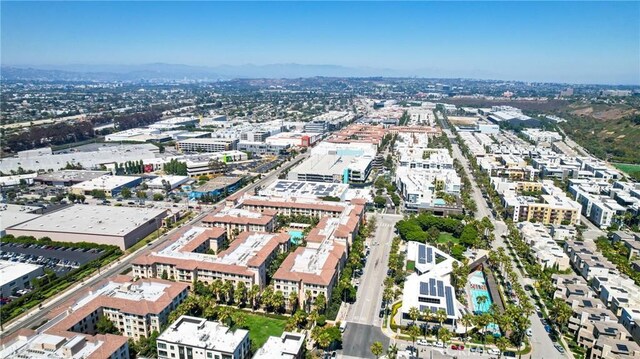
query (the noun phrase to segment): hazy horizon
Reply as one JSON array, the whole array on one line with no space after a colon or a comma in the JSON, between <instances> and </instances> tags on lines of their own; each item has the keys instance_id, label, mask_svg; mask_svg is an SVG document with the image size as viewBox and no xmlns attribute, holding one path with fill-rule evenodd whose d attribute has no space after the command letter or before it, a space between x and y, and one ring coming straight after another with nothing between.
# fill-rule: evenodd
<instances>
[{"instance_id":1,"label":"hazy horizon","mask_svg":"<svg viewBox=\"0 0 640 359\"><path fill-rule=\"evenodd\" d=\"M402 77L460 78L514 81L589 84L640 85L640 3L554 3L462 3L312 3L186 3L158 2L110 3L98 2L32 3L3 2L1 30L2 50L0 60L3 66L50 68L70 66L136 66L158 64L210 67L233 67L289 65L314 66L335 66L351 69L382 71Z\"/></svg>"}]
</instances>

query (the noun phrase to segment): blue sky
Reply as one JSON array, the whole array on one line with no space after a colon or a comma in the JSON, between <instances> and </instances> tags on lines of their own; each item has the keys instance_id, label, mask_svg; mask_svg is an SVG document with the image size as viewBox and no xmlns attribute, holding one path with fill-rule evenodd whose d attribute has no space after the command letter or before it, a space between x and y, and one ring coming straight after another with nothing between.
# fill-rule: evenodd
<instances>
[{"instance_id":1,"label":"blue sky","mask_svg":"<svg viewBox=\"0 0 640 359\"><path fill-rule=\"evenodd\" d=\"M88 2L44 3L3 1L1 5L1 60L3 65L119 64L169 63L195 65L301 63L396 69L423 76L489 78L539 81L640 84L640 2L569 2L467 3L463 2L289 3L266 3Z\"/></svg>"}]
</instances>

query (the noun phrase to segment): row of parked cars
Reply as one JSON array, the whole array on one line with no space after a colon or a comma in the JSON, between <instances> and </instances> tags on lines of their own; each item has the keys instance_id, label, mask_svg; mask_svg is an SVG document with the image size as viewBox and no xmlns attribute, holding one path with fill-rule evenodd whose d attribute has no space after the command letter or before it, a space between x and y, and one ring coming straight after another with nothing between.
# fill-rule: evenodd
<instances>
[{"instance_id":1,"label":"row of parked cars","mask_svg":"<svg viewBox=\"0 0 640 359\"><path fill-rule=\"evenodd\" d=\"M72 268L76 268L80 265L77 261L63 260L55 258L50 258L28 254L10 253L5 252L0 255L0 259L9 261L27 263L40 265L44 266L48 268L53 268L57 266Z\"/></svg>"}]
</instances>

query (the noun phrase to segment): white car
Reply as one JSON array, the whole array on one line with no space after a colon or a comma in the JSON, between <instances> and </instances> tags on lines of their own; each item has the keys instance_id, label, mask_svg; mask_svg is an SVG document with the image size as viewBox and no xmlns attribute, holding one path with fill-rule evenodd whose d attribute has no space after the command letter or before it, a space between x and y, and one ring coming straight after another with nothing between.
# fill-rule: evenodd
<instances>
[{"instance_id":1,"label":"white car","mask_svg":"<svg viewBox=\"0 0 640 359\"><path fill-rule=\"evenodd\" d=\"M532 330L533 329L529 328L526 330L526 335L529 337L533 336L532 335Z\"/></svg>"},{"instance_id":2,"label":"white car","mask_svg":"<svg viewBox=\"0 0 640 359\"><path fill-rule=\"evenodd\" d=\"M433 346L439 348L444 348L444 343L442 342L435 342Z\"/></svg>"},{"instance_id":3,"label":"white car","mask_svg":"<svg viewBox=\"0 0 640 359\"><path fill-rule=\"evenodd\" d=\"M501 355L501 351L497 349L493 349L493 348L487 351L488 354L493 355Z\"/></svg>"},{"instance_id":4,"label":"white car","mask_svg":"<svg viewBox=\"0 0 640 359\"><path fill-rule=\"evenodd\" d=\"M416 342L417 345L425 346L429 346L430 344L427 340L423 339L418 339Z\"/></svg>"}]
</instances>

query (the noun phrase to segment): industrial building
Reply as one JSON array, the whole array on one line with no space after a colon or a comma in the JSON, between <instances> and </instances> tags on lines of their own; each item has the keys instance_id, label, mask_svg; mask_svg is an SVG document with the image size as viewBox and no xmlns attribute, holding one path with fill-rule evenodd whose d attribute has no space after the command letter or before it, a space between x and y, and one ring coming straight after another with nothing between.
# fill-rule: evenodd
<instances>
[{"instance_id":1,"label":"industrial building","mask_svg":"<svg viewBox=\"0 0 640 359\"><path fill-rule=\"evenodd\" d=\"M229 194L235 191L242 186L243 181L243 177L233 177L221 176L210 180L202 185L195 188L189 193L189 199L194 200L206 195L213 196L217 196L221 195L225 193Z\"/></svg>"},{"instance_id":2,"label":"industrial building","mask_svg":"<svg viewBox=\"0 0 640 359\"><path fill-rule=\"evenodd\" d=\"M171 191L178 187L193 181L190 177L186 176L168 175L163 175L165 176L160 176L153 179L147 182L146 183L149 188L154 189L166 190Z\"/></svg>"},{"instance_id":3,"label":"industrial building","mask_svg":"<svg viewBox=\"0 0 640 359\"><path fill-rule=\"evenodd\" d=\"M32 180L35 182L46 185L53 186L65 187L92 180L110 174L109 171L74 170L73 170L63 170L40 174Z\"/></svg>"},{"instance_id":4,"label":"industrial building","mask_svg":"<svg viewBox=\"0 0 640 359\"><path fill-rule=\"evenodd\" d=\"M157 129L145 128L133 128L110 134L105 136L105 142L137 142L141 143L152 142L162 142L171 141L172 137L168 134L164 133Z\"/></svg>"},{"instance_id":5,"label":"industrial building","mask_svg":"<svg viewBox=\"0 0 640 359\"><path fill-rule=\"evenodd\" d=\"M74 205L63 209L49 213L5 229L7 233L16 236L32 236L36 238L49 237L54 241L75 243L84 242L118 246L122 249L127 249L149 234L161 227L166 213L166 209L157 209L103 206Z\"/></svg>"},{"instance_id":6,"label":"industrial building","mask_svg":"<svg viewBox=\"0 0 640 359\"><path fill-rule=\"evenodd\" d=\"M6 298L16 294L16 292L31 287L31 281L35 278L44 275L44 272L42 266L25 263L15 262L0 260L0 296Z\"/></svg>"},{"instance_id":7,"label":"industrial building","mask_svg":"<svg viewBox=\"0 0 640 359\"><path fill-rule=\"evenodd\" d=\"M105 175L70 186L70 192L77 194L87 195L91 195L92 191L96 190L103 191L107 197L115 197L125 188L133 188L142 183L142 177L130 176L122 176Z\"/></svg>"},{"instance_id":8,"label":"industrial building","mask_svg":"<svg viewBox=\"0 0 640 359\"><path fill-rule=\"evenodd\" d=\"M9 204L0 204L0 236L4 236L7 228L33 219L39 217L42 212L42 208L33 206L25 206Z\"/></svg>"}]
</instances>

